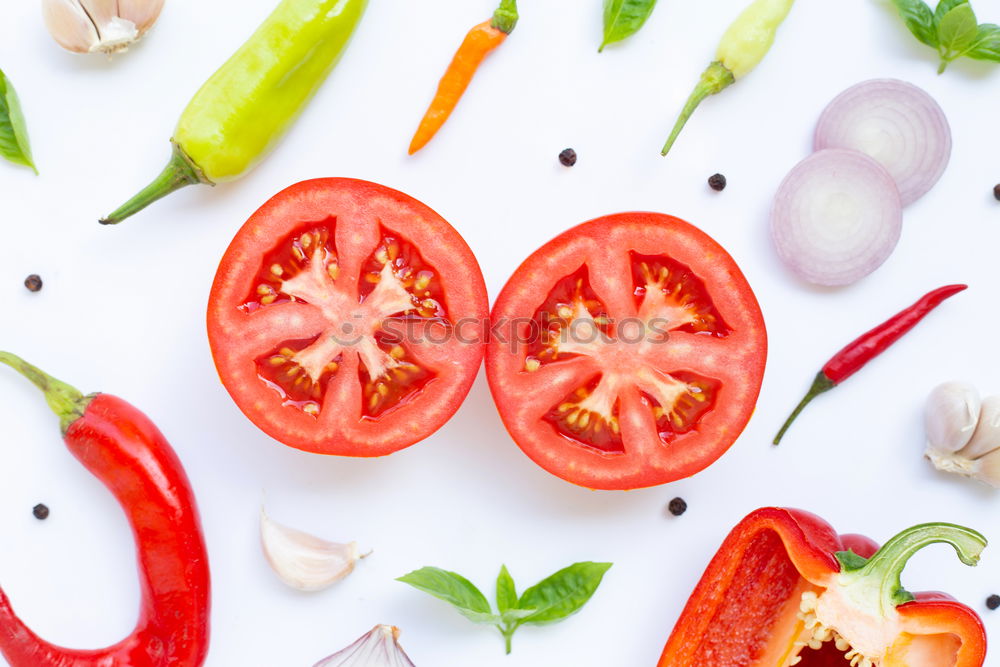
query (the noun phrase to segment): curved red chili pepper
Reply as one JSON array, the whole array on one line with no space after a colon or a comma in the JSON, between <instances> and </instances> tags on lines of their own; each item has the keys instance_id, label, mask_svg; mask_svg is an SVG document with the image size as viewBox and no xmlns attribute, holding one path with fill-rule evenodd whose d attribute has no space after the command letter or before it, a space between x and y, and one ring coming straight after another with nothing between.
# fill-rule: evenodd
<instances>
[{"instance_id":1,"label":"curved red chili pepper","mask_svg":"<svg viewBox=\"0 0 1000 667\"><path fill-rule=\"evenodd\" d=\"M126 513L136 541L142 598L138 623L132 635L110 648L95 650L73 650L54 646L35 635L15 614L6 596L0 591L0 651L13 667L196 667L204 663L209 641L210 576L208 560L193 492L179 459L157 427L143 413L120 398L105 394L86 396L12 355L0 351L0 361L18 370L45 392L48 403L62 419L65 444L72 454L114 494Z\"/></svg>"},{"instance_id":2,"label":"curved red chili pepper","mask_svg":"<svg viewBox=\"0 0 1000 667\"><path fill-rule=\"evenodd\" d=\"M786 431L801 412L815 397L837 386L859 370L906 334L943 301L956 294L967 289L967 285L959 284L941 287L928 293L914 304L856 339L842 349L829 360L815 378L808 392L784 424L773 441L775 445L779 444Z\"/></svg>"}]
</instances>

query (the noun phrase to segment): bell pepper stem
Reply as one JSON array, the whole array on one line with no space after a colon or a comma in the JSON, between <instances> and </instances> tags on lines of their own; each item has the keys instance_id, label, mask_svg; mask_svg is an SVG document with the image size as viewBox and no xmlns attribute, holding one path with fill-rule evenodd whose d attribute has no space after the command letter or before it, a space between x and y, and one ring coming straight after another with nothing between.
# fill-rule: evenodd
<instances>
[{"instance_id":1,"label":"bell pepper stem","mask_svg":"<svg viewBox=\"0 0 1000 667\"><path fill-rule=\"evenodd\" d=\"M516 0L502 0L491 21L491 26L496 29L509 35L514 29L519 19Z\"/></svg>"},{"instance_id":2,"label":"bell pepper stem","mask_svg":"<svg viewBox=\"0 0 1000 667\"><path fill-rule=\"evenodd\" d=\"M84 395L77 389L45 373L38 368L15 355L4 351L0 351L0 362L9 366L25 377L43 392L48 405L59 418L63 433L67 430L71 424L82 416L93 397Z\"/></svg>"},{"instance_id":3,"label":"bell pepper stem","mask_svg":"<svg viewBox=\"0 0 1000 667\"><path fill-rule=\"evenodd\" d=\"M214 185L184 152L178 145L172 143L173 149L171 158L165 169L147 186L131 199L106 217L100 219L100 223L106 225L117 224L145 208L156 201L188 185L201 183Z\"/></svg>"},{"instance_id":4,"label":"bell pepper stem","mask_svg":"<svg viewBox=\"0 0 1000 667\"><path fill-rule=\"evenodd\" d=\"M858 586L877 594L880 610L883 614L899 605L914 600L914 596L902 587L901 574L909 560L919 551L933 543L945 543L953 546L961 562L970 566L977 565L982 552L987 545L987 539L977 531L957 525L944 523L929 523L912 527L895 536L887 542L867 561L850 552L843 552L836 554L842 565L842 584Z\"/></svg>"},{"instance_id":5,"label":"bell pepper stem","mask_svg":"<svg viewBox=\"0 0 1000 667\"><path fill-rule=\"evenodd\" d=\"M777 434L773 442L774 445L778 445L791 425L807 405L815 398L819 395L837 386L826 374L820 371L817 375L810 389L785 422Z\"/></svg>"},{"instance_id":6,"label":"bell pepper stem","mask_svg":"<svg viewBox=\"0 0 1000 667\"><path fill-rule=\"evenodd\" d=\"M669 137L662 150L661 155L666 156L670 150L691 116L703 100L708 96L717 94L735 82L735 75L719 61L711 63L701 76L700 80L691 94L681 112Z\"/></svg>"}]
</instances>

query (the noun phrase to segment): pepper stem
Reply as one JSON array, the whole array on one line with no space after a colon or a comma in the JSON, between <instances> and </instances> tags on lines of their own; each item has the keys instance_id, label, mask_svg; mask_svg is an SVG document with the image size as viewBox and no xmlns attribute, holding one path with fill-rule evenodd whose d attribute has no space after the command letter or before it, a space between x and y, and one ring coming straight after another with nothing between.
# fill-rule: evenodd
<instances>
[{"instance_id":1,"label":"pepper stem","mask_svg":"<svg viewBox=\"0 0 1000 667\"><path fill-rule=\"evenodd\" d=\"M850 552L843 552L836 554L842 565L843 585L877 586L878 601L883 614L899 605L914 600L914 596L902 587L901 574L907 563L917 552L934 543L945 543L953 546L961 562L970 566L977 565L982 551L987 545L987 539L977 531L957 525L944 523L928 523L907 529L891 539L867 561Z\"/></svg>"},{"instance_id":2,"label":"pepper stem","mask_svg":"<svg viewBox=\"0 0 1000 667\"><path fill-rule=\"evenodd\" d=\"M501 0L500 5L493 15L491 22L491 26L495 29L503 32L509 35L514 29L519 19L516 0Z\"/></svg>"},{"instance_id":3,"label":"pepper stem","mask_svg":"<svg viewBox=\"0 0 1000 667\"><path fill-rule=\"evenodd\" d=\"M837 386L826 374L821 371L816 377L808 392L785 422L777 434L773 441L773 445L778 445L788 429L795 420L809 403L819 395Z\"/></svg>"},{"instance_id":4,"label":"pepper stem","mask_svg":"<svg viewBox=\"0 0 1000 667\"><path fill-rule=\"evenodd\" d=\"M173 149L171 158L165 169L147 186L131 199L109 215L99 220L101 224L109 225L119 223L167 195L188 185L201 183L214 185L177 144L172 144Z\"/></svg>"},{"instance_id":5,"label":"pepper stem","mask_svg":"<svg viewBox=\"0 0 1000 667\"><path fill-rule=\"evenodd\" d=\"M82 417L86 409L93 397L84 395L77 389L48 375L38 368L15 355L4 351L0 351L0 363L6 364L20 373L42 391L49 406L60 419L61 427L64 433L74 421Z\"/></svg>"},{"instance_id":6,"label":"pepper stem","mask_svg":"<svg viewBox=\"0 0 1000 667\"><path fill-rule=\"evenodd\" d=\"M735 75L719 61L711 63L701 76L700 80L688 99L678 118L671 134L662 150L661 155L666 156L672 147L682 130L693 113L704 99L711 95L717 94L735 82Z\"/></svg>"}]
</instances>

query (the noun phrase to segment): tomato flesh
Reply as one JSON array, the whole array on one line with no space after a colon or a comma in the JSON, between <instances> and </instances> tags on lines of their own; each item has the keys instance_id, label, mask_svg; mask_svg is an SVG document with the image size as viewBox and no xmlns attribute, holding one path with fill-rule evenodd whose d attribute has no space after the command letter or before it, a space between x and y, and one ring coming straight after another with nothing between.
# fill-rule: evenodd
<instances>
[{"instance_id":1,"label":"tomato flesh","mask_svg":"<svg viewBox=\"0 0 1000 667\"><path fill-rule=\"evenodd\" d=\"M428 436L453 414L470 387L482 357L482 327L488 307L481 273L469 248L449 224L417 201L380 185L347 179L321 179L293 185L263 206L240 230L220 264L209 305L209 331L213 354L222 380L238 405L262 430L288 445L319 453L367 456L388 454ZM447 335L462 320L463 336ZM426 334L435 329L447 334L432 338Z\"/></svg>"},{"instance_id":2,"label":"tomato flesh","mask_svg":"<svg viewBox=\"0 0 1000 667\"><path fill-rule=\"evenodd\" d=\"M515 272L497 301L492 315L498 334L487 351L487 370L491 389L507 429L520 447L541 466L566 480L589 488L626 489L660 484L694 474L714 461L736 440L750 416L760 388L766 355L766 335L760 309L747 282L729 255L709 237L684 221L658 214L638 213L605 217L569 230L536 252Z\"/></svg>"}]
</instances>

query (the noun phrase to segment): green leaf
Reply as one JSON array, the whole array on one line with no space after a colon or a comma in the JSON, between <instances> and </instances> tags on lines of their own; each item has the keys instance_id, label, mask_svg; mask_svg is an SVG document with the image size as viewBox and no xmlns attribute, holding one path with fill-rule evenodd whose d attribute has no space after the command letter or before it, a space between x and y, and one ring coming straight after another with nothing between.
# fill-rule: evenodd
<instances>
[{"instance_id":1,"label":"green leaf","mask_svg":"<svg viewBox=\"0 0 1000 667\"><path fill-rule=\"evenodd\" d=\"M993 24L983 24L979 26L976 39L965 55L970 58L996 62L1000 62L1000 26Z\"/></svg>"},{"instance_id":2,"label":"green leaf","mask_svg":"<svg viewBox=\"0 0 1000 667\"><path fill-rule=\"evenodd\" d=\"M514 581L505 565L503 565L498 576L496 584L496 598L498 610L501 615L505 615L508 611L517 609L518 602L518 598Z\"/></svg>"},{"instance_id":3,"label":"green leaf","mask_svg":"<svg viewBox=\"0 0 1000 667\"><path fill-rule=\"evenodd\" d=\"M969 0L940 0L934 12L934 26L936 30L944 16L958 6L965 4L969 4Z\"/></svg>"},{"instance_id":4,"label":"green leaf","mask_svg":"<svg viewBox=\"0 0 1000 667\"><path fill-rule=\"evenodd\" d=\"M921 42L934 48L939 46L933 12L923 0L892 0L905 24L912 34Z\"/></svg>"},{"instance_id":5,"label":"green leaf","mask_svg":"<svg viewBox=\"0 0 1000 667\"><path fill-rule=\"evenodd\" d=\"M956 58L970 48L976 40L978 32L978 23L972 7L966 2L957 6L945 14L940 20L937 30L939 42L939 47L944 53L948 53Z\"/></svg>"},{"instance_id":6,"label":"green leaf","mask_svg":"<svg viewBox=\"0 0 1000 667\"><path fill-rule=\"evenodd\" d=\"M34 164L31 153L26 124L15 89L4 73L0 69L0 155L11 162L30 167L37 173L37 169Z\"/></svg>"},{"instance_id":7,"label":"green leaf","mask_svg":"<svg viewBox=\"0 0 1000 667\"><path fill-rule=\"evenodd\" d=\"M536 609L534 613L523 619L518 623L541 625L560 621L577 612L586 604L596 591L611 563L580 562L563 569L523 592L518 602L518 607L522 609Z\"/></svg>"},{"instance_id":8,"label":"green leaf","mask_svg":"<svg viewBox=\"0 0 1000 667\"><path fill-rule=\"evenodd\" d=\"M626 39L640 30L651 14L658 0L604 0L604 36L599 51L603 51L606 45Z\"/></svg>"},{"instance_id":9,"label":"green leaf","mask_svg":"<svg viewBox=\"0 0 1000 667\"><path fill-rule=\"evenodd\" d=\"M433 567L425 567L398 578L397 580L449 603L472 622L494 624L500 621L500 617L493 614L488 601L479 589L469 581L456 573Z\"/></svg>"}]
</instances>

